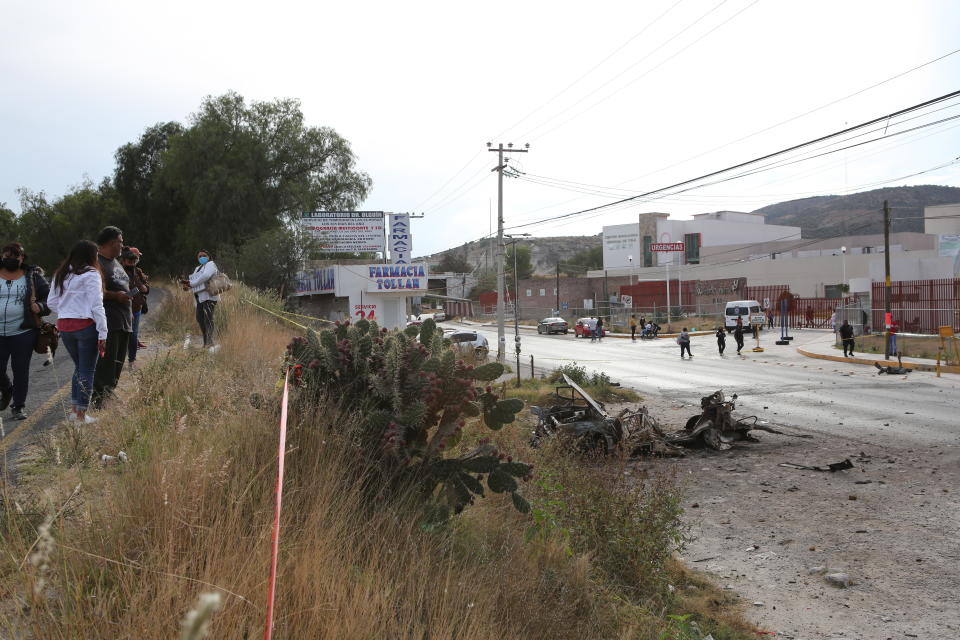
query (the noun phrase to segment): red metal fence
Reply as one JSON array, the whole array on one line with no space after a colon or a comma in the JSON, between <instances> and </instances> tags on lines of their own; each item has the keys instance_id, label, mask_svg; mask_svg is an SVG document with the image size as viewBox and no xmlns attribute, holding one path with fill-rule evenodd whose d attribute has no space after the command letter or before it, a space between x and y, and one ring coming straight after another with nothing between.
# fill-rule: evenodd
<instances>
[{"instance_id":1,"label":"red metal fence","mask_svg":"<svg viewBox=\"0 0 960 640\"><path fill-rule=\"evenodd\" d=\"M960 331L960 278L939 279L893 282L891 288L891 298L890 302L892 319L898 324L900 332L913 333L936 334L940 326L952 326L955 330ZM872 324L879 331L884 327L885 299L885 288L883 282L872 282Z\"/></svg>"},{"instance_id":2,"label":"red metal fence","mask_svg":"<svg viewBox=\"0 0 960 640\"><path fill-rule=\"evenodd\" d=\"M789 291L789 285L773 285L751 286L747 285L744 289L742 300L755 300L759 302L763 305L765 300L769 301L771 306L775 306L778 299L781 294Z\"/></svg>"}]
</instances>

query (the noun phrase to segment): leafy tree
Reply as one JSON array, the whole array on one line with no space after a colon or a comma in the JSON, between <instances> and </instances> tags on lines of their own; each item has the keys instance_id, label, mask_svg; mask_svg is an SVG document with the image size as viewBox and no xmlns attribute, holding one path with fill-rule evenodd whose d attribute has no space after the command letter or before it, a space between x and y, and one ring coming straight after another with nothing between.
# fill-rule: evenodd
<instances>
[{"instance_id":1,"label":"leafy tree","mask_svg":"<svg viewBox=\"0 0 960 640\"><path fill-rule=\"evenodd\" d=\"M17 220L16 214L6 206L6 202L0 202L0 242L5 245L16 238L18 233Z\"/></svg>"},{"instance_id":2,"label":"leafy tree","mask_svg":"<svg viewBox=\"0 0 960 640\"><path fill-rule=\"evenodd\" d=\"M436 268L437 272L470 273L473 271L473 266L467 261L465 250L461 253L455 250L450 250L444 254Z\"/></svg>"},{"instance_id":3,"label":"leafy tree","mask_svg":"<svg viewBox=\"0 0 960 640\"><path fill-rule=\"evenodd\" d=\"M582 276L589 270L603 269L603 250L602 245L575 253L568 263L562 263L561 267L565 274L571 277L578 276Z\"/></svg>"},{"instance_id":4,"label":"leafy tree","mask_svg":"<svg viewBox=\"0 0 960 640\"><path fill-rule=\"evenodd\" d=\"M505 257L505 269L511 280L514 278L514 253L516 253L516 267L519 279L527 279L533 274L533 268L531 262L531 251L529 246L515 244L508 247Z\"/></svg>"},{"instance_id":5,"label":"leafy tree","mask_svg":"<svg viewBox=\"0 0 960 640\"><path fill-rule=\"evenodd\" d=\"M479 273L477 285L471 290L469 297L474 300L478 300L481 293L492 292L496 290L496 271L487 269Z\"/></svg>"},{"instance_id":6,"label":"leafy tree","mask_svg":"<svg viewBox=\"0 0 960 640\"><path fill-rule=\"evenodd\" d=\"M316 243L312 236L297 226L286 225L274 229L270 229L261 233L238 247L226 247L217 257L217 265L231 274L235 274L247 284L259 288L277 288L283 296L288 289L297 272L308 258Z\"/></svg>"}]
</instances>

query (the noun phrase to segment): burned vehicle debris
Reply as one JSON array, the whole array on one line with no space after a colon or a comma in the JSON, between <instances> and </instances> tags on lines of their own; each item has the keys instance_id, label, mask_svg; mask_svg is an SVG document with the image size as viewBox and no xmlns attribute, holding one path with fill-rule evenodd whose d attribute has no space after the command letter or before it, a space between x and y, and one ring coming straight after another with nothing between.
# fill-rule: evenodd
<instances>
[{"instance_id":1,"label":"burned vehicle debris","mask_svg":"<svg viewBox=\"0 0 960 640\"><path fill-rule=\"evenodd\" d=\"M550 407L532 406L529 411L537 418L532 443L535 447L541 438L563 438L581 452L610 453L619 449L631 454L682 455L682 447L693 448L707 447L716 450L726 450L738 441L753 442L757 441L749 432L755 430L796 437L811 437L806 435L788 434L759 423L757 416L734 418L736 393L728 400L720 390L701 398L701 413L689 418L683 430L665 434L655 417L650 416L645 406L635 410L624 409L615 417L608 414L603 404L596 401L564 373L564 384L557 386L555 392L558 402Z\"/></svg>"}]
</instances>

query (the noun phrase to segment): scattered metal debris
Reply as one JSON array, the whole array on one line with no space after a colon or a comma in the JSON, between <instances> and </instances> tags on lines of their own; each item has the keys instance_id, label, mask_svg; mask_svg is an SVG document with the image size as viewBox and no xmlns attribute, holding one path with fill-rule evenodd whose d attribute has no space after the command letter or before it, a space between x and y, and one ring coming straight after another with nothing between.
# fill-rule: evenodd
<instances>
[{"instance_id":1,"label":"scattered metal debris","mask_svg":"<svg viewBox=\"0 0 960 640\"><path fill-rule=\"evenodd\" d=\"M813 466L787 462L785 463L781 463L777 466L801 470L808 470L826 472L833 472L855 468L849 458L841 462L831 463L825 466Z\"/></svg>"},{"instance_id":2,"label":"scattered metal debris","mask_svg":"<svg viewBox=\"0 0 960 640\"><path fill-rule=\"evenodd\" d=\"M564 374L565 385L557 385L555 394L560 402L550 407L531 407L531 413L537 417L533 445L542 437L565 437L571 439L579 450L609 453L619 448L635 455L643 453L665 456L683 456L682 447L707 447L717 450L727 450L737 441L757 441L749 432L755 430L796 437L809 438L813 436L785 433L759 423L757 415L738 419L731 416L735 408L736 393L728 401L721 390L701 398L701 413L690 418L683 430L666 434L645 406L634 410L624 409L615 418L608 415L604 407Z\"/></svg>"},{"instance_id":3,"label":"scattered metal debris","mask_svg":"<svg viewBox=\"0 0 960 640\"><path fill-rule=\"evenodd\" d=\"M908 368L904 368L902 364L902 357L898 352L897 357L899 366L882 366L875 362L875 366L878 370L878 375L884 374L893 375L898 375L909 374L912 370Z\"/></svg>"}]
</instances>

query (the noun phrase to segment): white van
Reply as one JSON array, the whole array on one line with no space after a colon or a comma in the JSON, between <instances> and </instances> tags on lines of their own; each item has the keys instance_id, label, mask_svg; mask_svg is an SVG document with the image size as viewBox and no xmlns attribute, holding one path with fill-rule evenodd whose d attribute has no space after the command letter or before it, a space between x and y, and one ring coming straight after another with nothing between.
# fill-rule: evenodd
<instances>
[{"instance_id":1,"label":"white van","mask_svg":"<svg viewBox=\"0 0 960 640\"><path fill-rule=\"evenodd\" d=\"M742 319L743 326L746 328L750 326L750 315L763 313L759 301L753 300L727 301L725 309L725 327L729 333L736 327L738 317Z\"/></svg>"}]
</instances>

